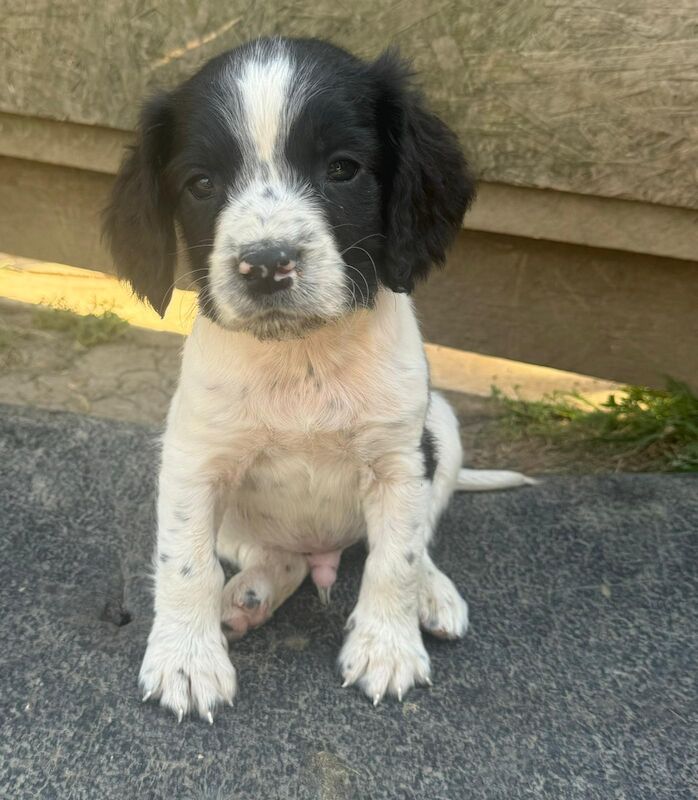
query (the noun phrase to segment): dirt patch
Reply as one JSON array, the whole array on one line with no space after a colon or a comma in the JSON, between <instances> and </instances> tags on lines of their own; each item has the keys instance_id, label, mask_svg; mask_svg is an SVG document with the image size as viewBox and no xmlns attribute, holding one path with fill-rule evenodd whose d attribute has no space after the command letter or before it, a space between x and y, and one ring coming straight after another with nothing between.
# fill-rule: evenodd
<instances>
[{"instance_id":1,"label":"dirt patch","mask_svg":"<svg viewBox=\"0 0 698 800\"><path fill-rule=\"evenodd\" d=\"M183 337L176 334L149 331L128 326L120 330L119 336L92 346L84 346L72 327L46 327L37 316L37 308L31 305L0 299L0 402L20 404L89 414L128 421L160 424L164 420L169 402L176 385Z\"/></svg>"}]
</instances>

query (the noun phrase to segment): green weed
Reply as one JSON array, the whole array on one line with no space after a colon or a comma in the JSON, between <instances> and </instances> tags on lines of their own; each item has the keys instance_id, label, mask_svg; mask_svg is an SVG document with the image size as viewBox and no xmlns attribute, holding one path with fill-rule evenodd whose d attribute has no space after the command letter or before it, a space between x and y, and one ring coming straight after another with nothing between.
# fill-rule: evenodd
<instances>
[{"instance_id":1,"label":"green weed","mask_svg":"<svg viewBox=\"0 0 698 800\"><path fill-rule=\"evenodd\" d=\"M698 397L683 383L669 379L665 391L639 386L625 386L619 395L611 394L606 401L597 405L574 393L554 393L539 401L512 400L493 388L493 395L501 413L497 425L503 433L515 438L534 437L561 448L583 449L593 456L611 463L618 469L630 468L642 471L698 471Z\"/></svg>"},{"instance_id":2,"label":"green weed","mask_svg":"<svg viewBox=\"0 0 698 800\"><path fill-rule=\"evenodd\" d=\"M86 315L80 315L68 309L60 307L41 306L34 312L33 323L38 329L63 332L68 334L81 345L87 348L113 341L123 336L129 327L129 323L110 310L104 310L98 313L90 313Z\"/></svg>"}]
</instances>

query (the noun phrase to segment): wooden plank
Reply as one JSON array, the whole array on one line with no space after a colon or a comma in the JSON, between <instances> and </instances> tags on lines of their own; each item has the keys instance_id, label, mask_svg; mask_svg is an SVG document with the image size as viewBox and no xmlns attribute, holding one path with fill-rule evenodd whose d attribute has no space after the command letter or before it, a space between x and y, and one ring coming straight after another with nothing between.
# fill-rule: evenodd
<instances>
[{"instance_id":1,"label":"wooden plank","mask_svg":"<svg viewBox=\"0 0 698 800\"><path fill-rule=\"evenodd\" d=\"M100 127L4 113L0 113L0 156L23 159L85 170L115 174L121 161L124 149L134 138L132 132Z\"/></svg>"},{"instance_id":2,"label":"wooden plank","mask_svg":"<svg viewBox=\"0 0 698 800\"><path fill-rule=\"evenodd\" d=\"M693 261L698 257L698 210L584 195L487 183L479 183L477 201L464 220L465 229L476 230L602 248L609 248Z\"/></svg>"},{"instance_id":3,"label":"wooden plank","mask_svg":"<svg viewBox=\"0 0 698 800\"><path fill-rule=\"evenodd\" d=\"M626 382L663 386L667 375L685 381L698 391L698 263L474 232L462 232L445 270L433 277L415 293L426 339L450 347Z\"/></svg>"},{"instance_id":4,"label":"wooden plank","mask_svg":"<svg viewBox=\"0 0 698 800\"><path fill-rule=\"evenodd\" d=\"M328 37L362 55L373 56L390 43L398 43L413 61L435 106L459 133L484 181L698 208L698 35L695 0L613 0L593 4L580 0L552 3L547 0L480 0L466 4L455 0L360 0L339 4L335 0L202 3L180 0L134 2L127 0L88 4L74 0L27 0L4 13L0 49L0 111L130 130L141 98L154 87L171 86L216 53L262 33Z\"/></svg>"},{"instance_id":5,"label":"wooden plank","mask_svg":"<svg viewBox=\"0 0 698 800\"><path fill-rule=\"evenodd\" d=\"M0 159L0 251L74 266L109 270L111 261L100 241L100 213L106 202L113 178L109 175L7 158Z\"/></svg>"}]
</instances>

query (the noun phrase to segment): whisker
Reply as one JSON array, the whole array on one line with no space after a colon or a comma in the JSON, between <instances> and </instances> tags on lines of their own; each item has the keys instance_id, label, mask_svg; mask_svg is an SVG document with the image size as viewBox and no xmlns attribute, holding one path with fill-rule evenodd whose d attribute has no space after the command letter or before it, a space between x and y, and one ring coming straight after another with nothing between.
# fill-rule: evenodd
<instances>
[{"instance_id":1,"label":"whisker","mask_svg":"<svg viewBox=\"0 0 698 800\"><path fill-rule=\"evenodd\" d=\"M360 250L366 254L372 265L376 281L376 285L379 285L380 282L377 273L375 262L373 258L369 252L365 249L354 244L351 248L347 248L347 250L352 249L356 249ZM346 250L343 252L347 252Z\"/></svg>"},{"instance_id":2,"label":"whisker","mask_svg":"<svg viewBox=\"0 0 698 800\"><path fill-rule=\"evenodd\" d=\"M209 270L206 268L199 268L199 269L187 271L181 275L177 276L173 282L167 287L165 294L166 295L171 291L175 289L178 282L190 277L191 277L194 282L196 280L194 276L198 273L205 273Z\"/></svg>"},{"instance_id":3,"label":"whisker","mask_svg":"<svg viewBox=\"0 0 698 800\"><path fill-rule=\"evenodd\" d=\"M209 248L214 245L214 241L210 240L195 245L187 246L177 247L175 251L169 253L169 255L178 255L198 249L205 248Z\"/></svg>"},{"instance_id":4,"label":"whisker","mask_svg":"<svg viewBox=\"0 0 698 800\"><path fill-rule=\"evenodd\" d=\"M366 240L370 238L376 237L380 237L385 238L385 235L381 233L373 233L363 237L355 242L339 254L344 256L344 253L353 248L357 245Z\"/></svg>"},{"instance_id":5,"label":"whisker","mask_svg":"<svg viewBox=\"0 0 698 800\"><path fill-rule=\"evenodd\" d=\"M358 306L356 292L360 291L360 287L356 283L349 274L347 277L354 290L351 295L352 302L353 308L351 306L349 310L354 311L358 311Z\"/></svg>"},{"instance_id":6,"label":"whisker","mask_svg":"<svg viewBox=\"0 0 698 800\"><path fill-rule=\"evenodd\" d=\"M330 204L335 206L341 209L343 208L338 202L334 201L331 200L322 190L318 189L317 190L318 192L324 200L325 200Z\"/></svg>"},{"instance_id":7,"label":"whisker","mask_svg":"<svg viewBox=\"0 0 698 800\"><path fill-rule=\"evenodd\" d=\"M362 291L361 293L362 303L367 304L370 297L370 290L367 279L360 270L356 267L345 262L344 265L349 268L357 272L362 278L366 286L366 294L365 299ZM352 282L360 292L361 291L360 287L356 284L350 276L348 276Z\"/></svg>"}]
</instances>

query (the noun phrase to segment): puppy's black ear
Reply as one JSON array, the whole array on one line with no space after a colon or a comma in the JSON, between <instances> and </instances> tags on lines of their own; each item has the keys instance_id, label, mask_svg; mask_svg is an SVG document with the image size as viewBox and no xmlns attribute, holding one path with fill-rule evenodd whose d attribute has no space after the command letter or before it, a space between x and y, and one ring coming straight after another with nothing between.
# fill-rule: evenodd
<instances>
[{"instance_id":1,"label":"puppy's black ear","mask_svg":"<svg viewBox=\"0 0 698 800\"><path fill-rule=\"evenodd\" d=\"M146 300L162 317L171 299L173 287L176 243L174 223L174 203L164 185L163 170L169 158L173 132L172 108L169 95L162 94L151 99L143 108L139 123L136 143L129 149L121 165L113 187L109 206L105 209L103 219L103 232L107 240L120 278L128 280L139 297Z\"/></svg>"},{"instance_id":2,"label":"puppy's black ear","mask_svg":"<svg viewBox=\"0 0 698 800\"><path fill-rule=\"evenodd\" d=\"M443 264L448 249L461 225L463 216L475 196L475 184L454 133L437 117L426 109L422 95L410 85L410 68L394 50L388 50L371 65L372 74L379 88L376 106L382 145L382 174L384 214L387 241L386 252L386 282L393 291L410 292L415 281L426 277L431 266Z\"/></svg>"}]
</instances>

